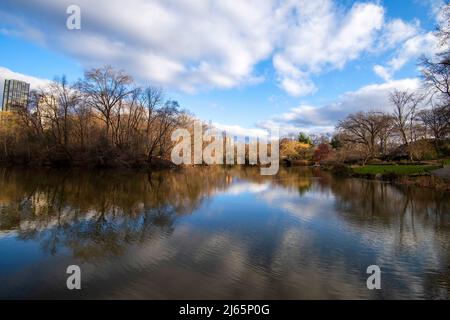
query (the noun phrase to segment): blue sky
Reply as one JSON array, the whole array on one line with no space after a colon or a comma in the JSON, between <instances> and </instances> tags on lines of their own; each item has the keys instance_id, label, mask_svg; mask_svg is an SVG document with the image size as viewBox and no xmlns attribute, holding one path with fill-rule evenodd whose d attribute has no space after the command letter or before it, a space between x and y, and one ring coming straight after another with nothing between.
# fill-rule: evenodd
<instances>
[{"instance_id":1,"label":"blue sky","mask_svg":"<svg viewBox=\"0 0 450 320\"><path fill-rule=\"evenodd\" d=\"M337 120L351 111L388 108L387 94L394 89L415 89L419 86L417 60L421 54L432 55L437 49L432 32L439 18L437 9L445 3L440 0L335 1L331 0L238 1L186 0L129 0L125 7L123 1L89 0L3 0L0 4L0 78L23 78L35 86L42 85L43 81L64 74L73 82L82 76L84 69L109 64L127 71L142 85L149 84L165 87L167 97L178 100L181 105L203 120L212 122L224 129L239 131L250 129L254 133L276 125L287 132L331 132ZM73 3L81 8L81 30L67 30L66 25L66 8Z\"/></svg>"}]
</instances>

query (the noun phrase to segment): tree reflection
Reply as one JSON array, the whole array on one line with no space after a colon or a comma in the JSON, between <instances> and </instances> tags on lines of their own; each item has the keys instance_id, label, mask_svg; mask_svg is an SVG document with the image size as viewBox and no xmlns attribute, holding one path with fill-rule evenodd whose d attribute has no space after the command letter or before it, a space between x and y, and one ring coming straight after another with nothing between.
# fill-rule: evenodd
<instances>
[{"instance_id":1,"label":"tree reflection","mask_svg":"<svg viewBox=\"0 0 450 320\"><path fill-rule=\"evenodd\" d=\"M146 241L162 233L171 234L177 216L191 213L200 205L201 201L217 188L224 188L227 184L221 176L207 170L190 170L167 174L160 172L154 173L110 172L90 173L78 171L61 172L49 171L8 170L4 169L0 171L0 233L16 232L19 239L28 240L38 240L44 250L52 254L57 254L61 250L70 250L76 258L89 259L122 254L130 244Z\"/></svg>"},{"instance_id":2,"label":"tree reflection","mask_svg":"<svg viewBox=\"0 0 450 320\"><path fill-rule=\"evenodd\" d=\"M336 208L338 213L353 223L361 225L377 222L386 226L398 225L400 231L405 227L405 223L410 223L411 228L414 228L414 224L417 219L422 223L446 232L450 231L450 203L448 200L448 194L430 189L399 186L381 182L358 179L342 179L334 181L329 185L336 196Z\"/></svg>"},{"instance_id":3,"label":"tree reflection","mask_svg":"<svg viewBox=\"0 0 450 320\"><path fill-rule=\"evenodd\" d=\"M63 256L94 264L96 269L101 263L112 273L125 271L149 280L137 291L153 293L170 285L166 293L169 297L180 290L179 279L189 280L189 293L193 283L205 282L203 276L213 274L218 284L204 289L220 290L241 275L243 288L255 287L254 283L271 283L265 289L270 295L272 274L288 276L290 285L322 290L323 281L343 288L339 293L346 297L367 297L365 286L358 292L361 264L381 261L391 269L384 274L393 291L386 291L383 297L421 296L426 294L430 298L448 297L450 285L450 202L447 195L433 190L398 186L380 182L355 179L338 179L321 170L291 168L283 169L274 177L261 176L258 168L213 166L161 172L103 171L99 172L36 170L0 170L0 235L11 234L17 239L37 243L45 254ZM247 274L255 274L253 266L263 271L257 280L249 280ZM255 211L247 216L240 215L241 208ZM199 219L181 219L192 214L198 215ZM168 277L178 280L167 284L162 280ZM230 207L224 208L224 199L230 201ZM208 202L209 198L219 198L220 202ZM298 297L297 290L287 295Z\"/></svg>"},{"instance_id":4,"label":"tree reflection","mask_svg":"<svg viewBox=\"0 0 450 320\"><path fill-rule=\"evenodd\" d=\"M0 169L0 233L16 232L18 239L38 241L44 251L54 255L67 250L76 258L87 260L123 254L129 245L141 243L162 235L171 235L177 217L190 214L196 210L204 200L219 191L224 191L236 180L249 180L256 183L271 183L305 192L312 186L312 172L307 170L294 173L283 169L276 178L261 176L258 168L220 167L203 167L169 172L120 172L112 171L90 172L75 170L61 172L53 170L20 170Z\"/></svg>"},{"instance_id":5,"label":"tree reflection","mask_svg":"<svg viewBox=\"0 0 450 320\"><path fill-rule=\"evenodd\" d=\"M376 242L378 246L377 250L381 259L385 261L398 261L390 267L403 277L411 276L412 270L403 270L402 263L397 263L403 259L413 259L410 254L417 255L415 267L423 271L422 283L424 298L430 299L443 298L448 298L450 294L450 205L448 194L429 189L391 185L386 183L356 179L346 179L332 182L331 188L336 196L335 206L337 214L365 236L371 238L370 242Z\"/></svg>"}]
</instances>

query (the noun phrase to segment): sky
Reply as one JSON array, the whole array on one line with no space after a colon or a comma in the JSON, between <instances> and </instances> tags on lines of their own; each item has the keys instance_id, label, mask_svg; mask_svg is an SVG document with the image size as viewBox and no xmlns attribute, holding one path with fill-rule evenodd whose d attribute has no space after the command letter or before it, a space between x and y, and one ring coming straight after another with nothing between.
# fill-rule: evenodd
<instances>
[{"instance_id":1,"label":"sky","mask_svg":"<svg viewBox=\"0 0 450 320\"><path fill-rule=\"evenodd\" d=\"M388 94L394 90L414 90L420 87L418 58L423 55L431 56L439 50L433 32L439 20L439 10L445 0L386 0L382 1L316 0L126 0L0 0L0 79L23 79L36 88L64 74L71 82L81 78L85 69L109 65L126 71L142 86L150 85L164 88L166 97L178 101L182 107L204 121L213 123L216 127L239 134L254 135L264 134L267 128L278 127L283 134L303 132L310 133L332 133L337 122L351 112L389 109ZM69 15L66 11L71 4L79 6L81 14L81 30L69 30L66 25Z\"/></svg>"}]
</instances>

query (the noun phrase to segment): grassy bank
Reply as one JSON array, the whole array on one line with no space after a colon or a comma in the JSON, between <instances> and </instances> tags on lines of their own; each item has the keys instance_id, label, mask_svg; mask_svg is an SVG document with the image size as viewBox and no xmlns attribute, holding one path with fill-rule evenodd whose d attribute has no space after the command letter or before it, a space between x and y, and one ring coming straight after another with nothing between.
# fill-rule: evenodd
<instances>
[{"instance_id":1,"label":"grassy bank","mask_svg":"<svg viewBox=\"0 0 450 320\"><path fill-rule=\"evenodd\" d=\"M366 175L382 175L386 174L405 175L427 175L432 171L441 168L441 166L435 165L365 165L367 166L356 167L352 168L352 171L357 174Z\"/></svg>"},{"instance_id":2,"label":"grassy bank","mask_svg":"<svg viewBox=\"0 0 450 320\"><path fill-rule=\"evenodd\" d=\"M332 172L338 175L346 177L352 177L384 181L388 181L392 183L404 185L432 188L437 190L448 191L450 190L450 185L449 181L436 176L432 174L432 171L443 167L442 165L434 164L420 164L416 165L412 164L405 165L395 164L376 165L371 165L352 167L351 166L339 165L333 167Z\"/></svg>"}]
</instances>

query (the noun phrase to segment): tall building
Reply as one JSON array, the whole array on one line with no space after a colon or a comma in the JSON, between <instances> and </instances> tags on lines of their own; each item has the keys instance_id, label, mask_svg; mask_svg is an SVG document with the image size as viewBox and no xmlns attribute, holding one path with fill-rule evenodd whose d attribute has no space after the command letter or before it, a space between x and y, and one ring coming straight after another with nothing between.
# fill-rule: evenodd
<instances>
[{"instance_id":1,"label":"tall building","mask_svg":"<svg viewBox=\"0 0 450 320\"><path fill-rule=\"evenodd\" d=\"M18 108L25 108L28 102L30 88L30 84L22 81L16 80L5 80L4 85L3 97L2 106L2 111L9 111L14 110Z\"/></svg>"}]
</instances>

